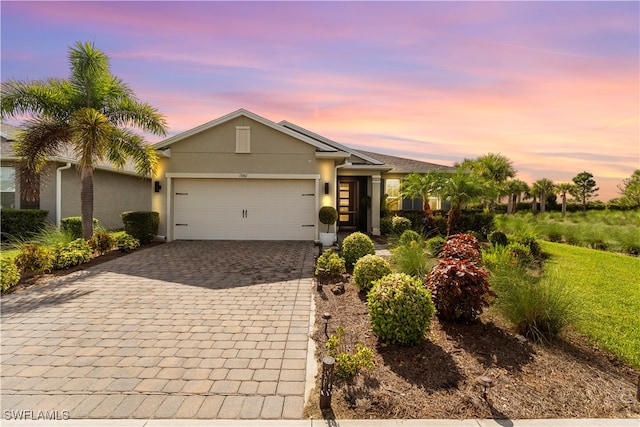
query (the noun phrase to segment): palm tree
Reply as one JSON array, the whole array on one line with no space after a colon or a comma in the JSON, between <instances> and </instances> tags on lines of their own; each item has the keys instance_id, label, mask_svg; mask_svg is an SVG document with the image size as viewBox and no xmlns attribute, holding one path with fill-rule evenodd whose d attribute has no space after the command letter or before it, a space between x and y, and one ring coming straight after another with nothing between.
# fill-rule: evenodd
<instances>
[{"instance_id":1,"label":"palm tree","mask_svg":"<svg viewBox=\"0 0 640 427\"><path fill-rule=\"evenodd\" d=\"M569 183L559 183L555 185L555 190L559 192L561 196L562 200L562 214L563 218L566 214L567 200L567 193L569 193L573 190L574 186L573 184Z\"/></svg>"},{"instance_id":2,"label":"palm tree","mask_svg":"<svg viewBox=\"0 0 640 427\"><path fill-rule=\"evenodd\" d=\"M482 181L475 176L466 172L459 167L457 172L444 179L440 193L440 195L450 202L451 206L448 216L447 235L453 234L456 229L457 224L460 218L462 210L467 203L475 200L482 195Z\"/></svg>"},{"instance_id":3,"label":"palm tree","mask_svg":"<svg viewBox=\"0 0 640 427\"><path fill-rule=\"evenodd\" d=\"M504 190L508 198L507 212L512 214L516 212L516 204L521 198L523 193L529 192L529 187L526 182L517 179L513 179L505 182L504 186Z\"/></svg>"},{"instance_id":4,"label":"palm tree","mask_svg":"<svg viewBox=\"0 0 640 427\"><path fill-rule=\"evenodd\" d=\"M554 188L554 182L548 179L544 178L533 183L531 190L533 194L539 198L540 202L540 212L544 214L546 207L546 199L549 194L553 192Z\"/></svg>"},{"instance_id":5,"label":"palm tree","mask_svg":"<svg viewBox=\"0 0 640 427\"><path fill-rule=\"evenodd\" d=\"M422 199L426 221L430 228L430 230L434 230L437 235L439 232L429 202L429 198L437 194L442 186L442 173L435 171L431 171L424 174L413 173L406 176L401 183L401 194L405 197L412 199Z\"/></svg>"},{"instance_id":6,"label":"palm tree","mask_svg":"<svg viewBox=\"0 0 640 427\"><path fill-rule=\"evenodd\" d=\"M516 171L511 160L499 153L488 153L475 159L464 159L459 166L476 174L486 181L484 193L490 204L492 210L494 209L496 200L505 195L502 190L506 181L510 178L515 178Z\"/></svg>"},{"instance_id":7,"label":"palm tree","mask_svg":"<svg viewBox=\"0 0 640 427\"><path fill-rule=\"evenodd\" d=\"M93 233L93 170L98 162L107 161L122 169L128 159L132 160L137 172L143 175L151 174L157 166L157 157L153 148L144 142L144 138L134 133L129 127L135 127L156 135L166 135L166 121L163 115L150 105L139 101L130 87L110 72L109 58L89 42L83 43L77 42L69 51L70 75L68 79L51 79L26 82L14 80L1 84L1 116L13 117L30 116L16 138L15 151L20 160L19 173L26 178L24 182L38 182L32 178L42 171L48 159L59 154L69 147L75 154L81 174L81 209L83 236L88 239ZM22 190L26 198L33 197L35 189L27 184Z\"/></svg>"}]
</instances>

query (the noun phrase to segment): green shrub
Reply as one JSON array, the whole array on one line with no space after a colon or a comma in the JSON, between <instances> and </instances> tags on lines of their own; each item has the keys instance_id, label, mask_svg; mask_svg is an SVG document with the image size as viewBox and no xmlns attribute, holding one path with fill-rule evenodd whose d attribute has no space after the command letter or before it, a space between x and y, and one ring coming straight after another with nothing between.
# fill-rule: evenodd
<instances>
[{"instance_id":1,"label":"green shrub","mask_svg":"<svg viewBox=\"0 0 640 427\"><path fill-rule=\"evenodd\" d=\"M511 242L506 248L509 252L511 256L512 263L516 263L522 266L528 266L532 264L535 259L528 246L518 242Z\"/></svg>"},{"instance_id":2,"label":"green shrub","mask_svg":"<svg viewBox=\"0 0 640 427\"><path fill-rule=\"evenodd\" d=\"M28 276L36 274L41 274L51 270L53 262L53 256L50 250L45 247L35 244L26 243L21 245L19 254L15 257L15 263L21 274Z\"/></svg>"},{"instance_id":3,"label":"green shrub","mask_svg":"<svg viewBox=\"0 0 640 427\"><path fill-rule=\"evenodd\" d=\"M400 216L394 216L392 219L392 234L399 236L408 230L412 229L412 224L410 219Z\"/></svg>"},{"instance_id":4,"label":"green shrub","mask_svg":"<svg viewBox=\"0 0 640 427\"><path fill-rule=\"evenodd\" d=\"M520 233L515 236L515 241L524 245L528 247L531 253L535 258L539 257L542 253L540 245L536 239L535 235L532 233L528 233Z\"/></svg>"},{"instance_id":5,"label":"green shrub","mask_svg":"<svg viewBox=\"0 0 640 427\"><path fill-rule=\"evenodd\" d=\"M380 219L380 230L381 234L386 235L387 235L391 234L392 230L392 218L390 217L385 217Z\"/></svg>"},{"instance_id":6,"label":"green shrub","mask_svg":"<svg viewBox=\"0 0 640 427\"><path fill-rule=\"evenodd\" d=\"M437 257L441 251L443 246L446 241L446 239L445 238L441 236L437 236L430 239L426 241L426 248L429 253L434 257Z\"/></svg>"},{"instance_id":7,"label":"green shrub","mask_svg":"<svg viewBox=\"0 0 640 427\"><path fill-rule=\"evenodd\" d=\"M435 266L427 276L426 285L431 292L438 315L441 319L449 321L472 321L482 312L483 306L488 306L491 297L495 295L490 288L487 273L474 262L467 259L444 258Z\"/></svg>"},{"instance_id":8,"label":"green shrub","mask_svg":"<svg viewBox=\"0 0 640 427\"><path fill-rule=\"evenodd\" d=\"M493 277L494 271L501 270L516 264L517 262L511 250L507 246L495 245L497 246L492 246L482 252L482 261L484 266L489 269ZM490 281L493 286L493 282L490 279Z\"/></svg>"},{"instance_id":9,"label":"green shrub","mask_svg":"<svg viewBox=\"0 0 640 427\"><path fill-rule=\"evenodd\" d=\"M411 276L421 277L428 272L427 259L423 246L415 241L411 241L408 245L401 245L391 250L391 260L400 272L407 274Z\"/></svg>"},{"instance_id":10,"label":"green shrub","mask_svg":"<svg viewBox=\"0 0 640 427\"><path fill-rule=\"evenodd\" d=\"M87 242L93 251L98 254L103 255L112 250L115 244L115 239L109 234L105 232L99 231L94 233L90 240Z\"/></svg>"},{"instance_id":11,"label":"green shrub","mask_svg":"<svg viewBox=\"0 0 640 427\"><path fill-rule=\"evenodd\" d=\"M70 233L74 240L83 237L82 226L82 218L79 216L74 216L61 219L60 225L61 231L65 232ZM93 218L93 225L94 229L99 227L99 223L97 219Z\"/></svg>"},{"instance_id":12,"label":"green shrub","mask_svg":"<svg viewBox=\"0 0 640 427\"><path fill-rule=\"evenodd\" d=\"M323 281L330 281L338 279L342 274L346 272L345 261L344 259L331 249L326 249L316 262L315 274Z\"/></svg>"},{"instance_id":13,"label":"green shrub","mask_svg":"<svg viewBox=\"0 0 640 427\"><path fill-rule=\"evenodd\" d=\"M122 252L130 252L134 249L139 248L140 244L139 240L131 236L125 232L116 235L115 240L115 246Z\"/></svg>"},{"instance_id":14,"label":"green shrub","mask_svg":"<svg viewBox=\"0 0 640 427\"><path fill-rule=\"evenodd\" d=\"M492 245L493 246L506 246L508 243L508 239L505 233L504 233L500 231L493 231L489 236L489 241Z\"/></svg>"},{"instance_id":15,"label":"green shrub","mask_svg":"<svg viewBox=\"0 0 640 427\"><path fill-rule=\"evenodd\" d=\"M319 212L319 221L323 224L327 225L327 234L329 231L329 227L337 221L338 217L338 213L336 209L332 206L322 206Z\"/></svg>"},{"instance_id":16,"label":"green shrub","mask_svg":"<svg viewBox=\"0 0 640 427\"><path fill-rule=\"evenodd\" d=\"M574 298L567 287L562 284L555 275L538 280L527 274L525 270L517 270L511 269L509 273L500 275L501 284L496 288L498 295L495 306L516 329L521 334L530 339L540 342L544 342L557 335L574 317Z\"/></svg>"},{"instance_id":17,"label":"green shrub","mask_svg":"<svg viewBox=\"0 0 640 427\"><path fill-rule=\"evenodd\" d=\"M480 259L480 244L477 238L468 234L457 234L455 235L449 236L447 240L442 247L440 254L443 258L452 258L464 260L477 261Z\"/></svg>"},{"instance_id":18,"label":"green shrub","mask_svg":"<svg viewBox=\"0 0 640 427\"><path fill-rule=\"evenodd\" d=\"M371 288L373 282L380 279L385 276L392 273L391 267L388 261L381 257L380 256L368 254L358 260L355 265L353 272L353 278L356 285L362 292L368 292Z\"/></svg>"},{"instance_id":19,"label":"green shrub","mask_svg":"<svg viewBox=\"0 0 640 427\"><path fill-rule=\"evenodd\" d=\"M152 242L157 234L159 223L159 212L141 211L133 211L131 212L125 212L121 214L125 232L139 240L141 244Z\"/></svg>"},{"instance_id":20,"label":"green shrub","mask_svg":"<svg viewBox=\"0 0 640 427\"><path fill-rule=\"evenodd\" d=\"M45 225L46 218L48 214L48 210L30 209L2 209L0 213L2 220L0 223L2 237L9 236L14 239L26 239L33 235L38 233Z\"/></svg>"},{"instance_id":21,"label":"green shrub","mask_svg":"<svg viewBox=\"0 0 640 427\"><path fill-rule=\"evenodd\" d=\"M368 236L360 232L356 232L347 236L342 243L342 255L346 262L347 266L351 267L362 257L368 254L375 254L375 250L373 242Z\"/></svg>"},{"instance_id":22,"label":"green shrub","mask_svg":"<svg viewBox=\"0 0 640 427\"><path fill-rule=\"evenodd\" d=\"M18 269L13 260L14 259L2 258L0 260L0 290L5 291L19 282L20 278L20 274Z\"/></svg>"},{"instance_id":23,"label":"green shrub","mask_svg":"<svg viewBox=\"0 0 640 427\"><path fill-rule=\"evenodd\" d=\"M403 346L411 346L420 342L429 328L434 309L429 290L423 286L419 280L402 273L397 273L386 276L375 282L368 295L367 304L373 332L384 342L396 344Z\"/></svg>"},{"instance_id":24,"label":"green shrub","mask_svg":"<svg viewBox=\"0 0 640 427\"><path fill-rule=\"evenodd\" d=\"M411 241L412 242L415 242L421 245L423 244L423 240L421 235L418 233L412 230L405 230L400 236L398 243L400 245L409 245Z\"/></svg>"},{"instance_id":25,"label":"green shrub","mask_svg":"<svg viewBox=\"0 0 640 427\"><path fill-rule=\"evenodd\" d=\"M332 334L325 345L330 356L335 358L336 364L336 374L340 377L346 379L350 379L354 377L362 370L372 371L374 367L374 355L371 349L360 343L356 344L355 349L355 353L350 353L344 343L345 329L341 326L336 329L336 334Z\"/></svg>"},{"instance_id":26,"label":"green shrub","mask_svg":"<svg viewBox=\"0 0 640 427\"><path fill-rule=\"evenodd\" d=\"M52 248L53 260L52 269L64 269L85 263L92 259L93 250L85 239L79 238L67 244L57 244Z\"/></svg>"}]
</instances>

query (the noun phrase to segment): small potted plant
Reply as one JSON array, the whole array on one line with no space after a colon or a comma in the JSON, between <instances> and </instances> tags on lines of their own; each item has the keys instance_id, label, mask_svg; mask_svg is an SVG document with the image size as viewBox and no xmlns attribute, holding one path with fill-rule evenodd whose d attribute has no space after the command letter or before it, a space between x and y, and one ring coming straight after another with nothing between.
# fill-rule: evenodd
<instances>
[{"instance_id":1,"label":"small potted plant","mask_svg":"<svg viewBox=\"0 0 640 427\"><path fill-rule=\"evenodd\" d=\"M320 240L323 246L332 246L336 239L335 237L335 233L330 233L329 230L331 225L335 224L338 218L338 212L334 207L330 206L323 206L319 212L319 219L321 223L327 225L327 231L319 233Z\"/></svg>"}]
</instances>

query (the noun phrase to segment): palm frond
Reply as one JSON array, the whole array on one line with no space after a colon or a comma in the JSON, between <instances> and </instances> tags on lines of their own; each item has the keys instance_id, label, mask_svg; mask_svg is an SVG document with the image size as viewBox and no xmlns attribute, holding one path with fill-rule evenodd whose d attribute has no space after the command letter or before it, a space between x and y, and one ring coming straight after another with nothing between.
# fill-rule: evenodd
<instances>
[{"instance_id":1,"label":"palm frond","mask_svg":"<svg viewBox=\"0 0 640 427\"><path fill-rule=\"evenodd\" d=\"M127 159L131 159L137 172L142 175L149 175L155 173L158 165L158 159L157 154L154 148L144 142L144 138L127 129L116 128L112 136L107 153L107 158L110 162L119 167L124 167Z\"/></svg>"},{"instance_id":2,"label":"palm frond","mask_svg":"<svg viewBox=\"0 0 640 427\"><path fill-rule=\"evenodd\" d=\"M73 132L73 139L74 149L79 160L80 167L94 167L96 162L105 158L107 151L107 147L115 129L101 112L91 108L85 108L77 111L72 115L71 125Z\"/></svg>"},{"instance_id":3,"label":"palm frond","mask_svg":"<svg viewBox=\"0 0 640 427\"><path fill-rule=\"evenodd\" d=\"M45 116L60 118L65 114L60 114L66 110L66 97L63 92L65 88L64 81L57 79L50 79L46 81L39 80L27 82L12 80L2 83L1 88L1 111L2 117L13 117L22 115Z\"/></svg>"},{"instance_id":4,"label":"palm frond","mask_svg":"<svg viewBox=\"0 0 640 427\"><path fill-rule=\"evenodd\" d=\"M108 106L105 114L112 122L118 126L131 126L156 135L165 136L168 124L165 117L157 109L146 103L140 102L136 99L132 97L125 97L117 100Z\"/></svg>"}]
</instances>

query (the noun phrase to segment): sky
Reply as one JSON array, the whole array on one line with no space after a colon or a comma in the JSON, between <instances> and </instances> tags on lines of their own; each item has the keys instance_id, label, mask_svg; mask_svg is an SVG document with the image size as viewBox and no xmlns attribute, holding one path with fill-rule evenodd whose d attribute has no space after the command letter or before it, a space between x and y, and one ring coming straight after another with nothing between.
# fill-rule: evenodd
<instances>
[{"instance_id":1,"label":"sky","mask_svg":"<svg viewBox=\"0 0 640 427\"><path fill-rule=\"evenodd\" d=\"M132 87L139 99L157 107L167 118L170 135L178 134L243 107L274 122L286 120L354 148L447 165L488 153L500 153L512 160L520 178L530 184L541 177L564 183L583 170L591 172L600 188L598 199L605 201L618 195L618 185L640 167L640 1L505 2L336 2L123 2L15 2L1 1L1 81L68 77L68 48L78 41L90 41L111 58L111 71Z\"/></svg>"}]
</instances>

